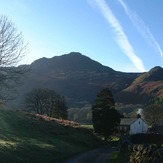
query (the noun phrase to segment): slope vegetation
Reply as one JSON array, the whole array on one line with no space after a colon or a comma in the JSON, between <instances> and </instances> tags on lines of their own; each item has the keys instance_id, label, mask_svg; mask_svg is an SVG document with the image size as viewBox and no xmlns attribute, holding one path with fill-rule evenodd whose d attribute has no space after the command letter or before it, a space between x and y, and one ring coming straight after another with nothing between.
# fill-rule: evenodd
<instances>
[{"instance_id":1,"label":"slope vegetation","mask_svg":"<svg viewBox=\"0 0 163 163\"><path fill-rule=\"evenodd\" d=\"M59 162L77 153L87 150L96 146L101 142L92 134L90 130L88 130L81 128L75 124L71 123L67 121L59 121L54 119L37 115L34 115L17 111L12 111L1 109L0 110L0 154L1 162Z\"/></svg>"},{"instance_id":2,"label":"slope vegetation","mask_svg":"<svg viewBox=\"0 0 163 163\"><path fill-rule=\"evenodd\" d=\"M159 67L154 67L148 72L146 72L141 75L134 80L132 84L121 92L121 98L123 94L124 95L122 99L124 102L126 98L129 101L127 102L136 103L143 103L149 99L149 98L154 97L163 97L163 68Z\"/></svg>"}]
</instances>

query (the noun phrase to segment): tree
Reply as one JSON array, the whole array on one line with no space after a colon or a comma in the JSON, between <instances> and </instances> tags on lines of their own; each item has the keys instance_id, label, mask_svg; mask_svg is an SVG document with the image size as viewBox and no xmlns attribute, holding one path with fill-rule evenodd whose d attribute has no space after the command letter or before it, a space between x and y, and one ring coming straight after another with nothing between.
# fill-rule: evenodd
<instances>
[{"instance_id":1,"label":"tree","mask_svg":"<svg viewBox=\"0 0 163 163\"><path fill-rule=\"evenodd\" d=\"M45 95L45 91L41 89L33 89L33 90L26 94L25 102L27 107L28 108L32 110L37 114L43 114L45 113L44 102L46 97Z\"/></svg>"},{"instance_id":2,"label":"tree","mask_svg":"<svg viewBox=\"0 0 163 163\"><path fill-rule=\"evenodd\" d=\"M22 34L18 32L18 31L14 24L10 21L8 19L6 16L1 16L0 19L0 81L1 93L4 92L2 93L6 92L6 89L12 88L15 83L17 84L21 76L27 71L25 66L22 66L16 67L21 60L25 55L27 51L27 46L24 42Z\"/></svg>"},{"instance_id":3,"label":"tree","mask_svg":"<svg viewBox=\"0 0 163 163\"><path fill-rule=\"evenodd\" d=\"M150 127L154 127L157 123L158 125L158 123L163 117L163 108L161 107L159 106L161 105L149 105L151 106L147 106L144 112L145 119L148 123L148 124L152 126Z\"/></svg>"},{"instance_id":4,"label":"tree","mask_svg":"<svg viewBox=\"0 0 163 163\"><path fill-rule=\"evenodd\" d=\"M53 116L60 119L60 118L64 119L68 119L68 115L67 108L68 110L67 106L66 101L64 96L56 95L55 98L54 103L54 107L51 107L52 112L53 110L52 116Z\"/></svg>"},{"instance_id":5,"label":"tree","mask_svg":"<svg viewBox=\"0 0 163 163\"><path fill-rule=\"evenodd\" d=\"M152 125L150 126L153 127L157 124L158 124L159 122L163 117L163 98L154 98L150 100L145 108L144 112L143 113L144 116L146 121L150 124L148 125Z\"/></svg>"},{"instance_id":6,"label":"tree","mask_svg":"<svg viewBox=\"0 0 163 163\"><path fill-rule=\"evenodd\" d=\"M56 93L55 91L47 89L33 89L33 90L26 94L26 100L25 102L27 107L34 111L37 114L46 114L46 115L51 117L67 119L68 116L67 111L67 107L65 98Z\"/></svg>"},{"instance_id":7,"label":"tree","mask_svg":"<svg viewBox=\"0 0 163 163\"><path fill-rule=\"evenodd\" d=\"M95 132L100 134L104 136L105 140L106 140L108 136L109 136L114 132L115 128L120 122L120 115L115 108L115 102L112 95L111 91L107 88L103 89L98 93L95 100L95 104L92 107L92 117L93 125Z\"/></svg>"}]
</instances>

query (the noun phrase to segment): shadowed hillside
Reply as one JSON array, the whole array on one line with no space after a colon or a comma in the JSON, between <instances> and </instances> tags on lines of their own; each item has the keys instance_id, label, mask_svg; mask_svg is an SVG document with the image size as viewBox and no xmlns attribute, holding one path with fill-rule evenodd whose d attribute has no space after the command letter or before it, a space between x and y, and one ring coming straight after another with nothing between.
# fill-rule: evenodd
<instances>
[{"instance_id":1,"label":"shadowed hillside","mask_svg":"<svg viewBox=\"0 0 163 163\"><path fill-rule=\"evenodd\" d=\"M80 152L90 149L99 145L100 141L92 134L90 130L85 129L81 128L74 123L67 121L61 121L54 119L46 117L19 112L15 111L11 111L0 109L0 154L1 162L59 162L64 159Z\"/></svg>"},{"instance_id":2,"label":"shadowed hillside","mask_svg":"<svg viewBox=\"0 0 163 163\"><path fill-rule=\"evenodd\" d=\"M40 71L41 68L42 72L43 73L49 72L49 70L69 72L76 71L107 71L113 72L114 70L108 67L104 66L98 62L95 61L86 56L85 56L80 53L76 52L70 52L72 53L61 55L63 56L56 56L52 58L48 59L49 58L42 58L35 61L31 64L32 69L35 71L41 72Z\"/></svg>"},{"instance_id":3,"label":"shadowed hillside","mask_svg":"<svg viewBox=\"0 0 163 163\"><path fill-rule=\"evenodd\" d=\"M16 104L24 101L23 96L33 88L46 88L54 90L60 94L65 96L67 100L69 107L81 107L88 103L92 104L96 95L101 89L105 87L109 87L112 91L117 101L117 94L126 88L132 83L134 79L140 75L140 73L124 73L116 71L108 67L104 66L88 57L76 52L72 52L72 53L54 57L50 59L44 58L37 60L31 64L31 70L24 79L24 83L18 90L19 95L15 101Z\"/></svg>"}]
</instances>

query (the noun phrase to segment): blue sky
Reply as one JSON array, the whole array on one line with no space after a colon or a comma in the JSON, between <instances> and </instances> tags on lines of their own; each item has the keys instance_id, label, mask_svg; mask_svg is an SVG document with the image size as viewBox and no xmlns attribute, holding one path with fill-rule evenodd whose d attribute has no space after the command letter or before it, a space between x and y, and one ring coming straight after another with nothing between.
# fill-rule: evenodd
<instances>
[{"instance_id":1,"label":"blue sky","mask_svg":"<svg viewBox=\"0 0 163 163\"><path fill-rule=\"evenodd\" d=\"M22 63L30 63L35 60L44 57L51 58L51 57L69 53L73 51L79 52L97 61L118 71L131 72L139 72L148 71L155 66L163 66L163 23L162 19L163 13L163 0L80 0L4 0L0 0L0 14L5 15L14 22L18 29L18 30L22 32L25 40L29 43L28 46L29 52Z\"/></svg>"}]
</instances>

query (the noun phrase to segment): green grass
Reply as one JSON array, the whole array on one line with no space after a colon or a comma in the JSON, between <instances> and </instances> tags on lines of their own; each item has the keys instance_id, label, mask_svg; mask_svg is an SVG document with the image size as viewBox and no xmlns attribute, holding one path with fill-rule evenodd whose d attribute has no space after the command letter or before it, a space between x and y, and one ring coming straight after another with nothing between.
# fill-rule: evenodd
<instances>
[{"instance_id":1,"label":"green grass","mask_svg":"<svg viewBox=\"0 0 163 163\"><path fill-rule=\"evenodd\" d=\"M117 161L118 152L113 152L111 156L111 159L108 161L111 163L116 163Z\"/></svg>"},{"instance_id":2,"label":"green grass","mask_svg":"<svg viewBox=\"0 0 163 163\"><path fill-rule=\"evenodd\" d=\"M81 127L88 129L93 129L93 125L85 124L86 125L81 125Z\"/></svg>"},{"instance_id":3,"label":"green grass","mask_svg":"<svg viewBox=\"0 0 163 163\"><path fill-rule=\"evenodd\" d=\"M0 156L1 162L59 162L77 153L85 151L94 147L99 144L98 140L90 131L83 128L77 127L72 127L68 125L61 124L54 121L47 121L33 115L16 111L12 111L0 109Z\"/></svg>"}]
</instances>

